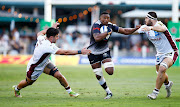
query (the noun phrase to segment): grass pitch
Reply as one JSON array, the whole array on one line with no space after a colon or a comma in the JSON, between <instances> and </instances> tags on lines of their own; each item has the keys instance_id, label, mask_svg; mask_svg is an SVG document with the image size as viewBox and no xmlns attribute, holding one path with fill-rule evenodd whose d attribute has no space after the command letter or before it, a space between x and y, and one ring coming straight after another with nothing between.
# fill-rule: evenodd
<instances>
[{"instance_id":1,"label":"grass pitch","mask_svg":"<svg viewBox=\"0 0 180 107\"><path fill-rule=\"evenodd\" d=\"M170 68L167 72L170 80L174 82L172 89L172 94L170 98L165 98L166 94L165 88L166 87L162 86L159 96L156 100L149 100L147 97L148 94L151 93L155 86L156 75L155 70L155 66L116 66L115 69L114 75L111 76L104 72L104 76L106 80L107 84L113 93L112 99L106 100L103 99L106 93L105 92L98 83L93 72L92 71L90 66L58 66L61 73L65 76L71 87L74 91L79 93L81 95L77 98L71 98L64 89L55 78L45 74L42 74L34 84L23 89L21 91L22 98L18 98L14 97L14 93L11 87L16 84L18 84L21 80L25 79L26 73L26 65L0 65L0 107L57 107L55 106L62 107L67 107L71 106L76 107L120 107L137 107L144 107L148 106L149 107L165 107L163 106L173 107L180 106L180 67L174 67Z\"/></svg>"}]
</instances>

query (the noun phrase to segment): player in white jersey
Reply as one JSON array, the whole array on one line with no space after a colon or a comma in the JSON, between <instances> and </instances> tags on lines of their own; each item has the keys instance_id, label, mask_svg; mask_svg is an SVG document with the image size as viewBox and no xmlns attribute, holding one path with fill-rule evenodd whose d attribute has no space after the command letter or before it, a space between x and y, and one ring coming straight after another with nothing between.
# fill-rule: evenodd
<instances>
[{"instance_id":1,"label":"player in white jersey","mask_svg":"<svg viewBox=\"0 0 180 107\"><path fill-rule=\"evenodd\" d=\"M157 16L155 12L149 12L146 17L145 20L146 25L140 26L142 27L135 32L136 33L145 33L150 41L154 44L155 47L157 52L156 57L156 71L157 73L156 86L152 93L148 95L148 98L152 99L156 99L159 93L159 91L163 83L164 83L166 91L167 91L167 96L165 97L170 97L171 93L171 88L173 84L173 82L168 80L168 76L166 72L166 70L174 64L178 56L178 49L175 43L172 38L172 37L167 28L162 22L157 20Z\"/></svg>"},{"instance_id":2,"label":"player in white jersey","mask_svg":"<svg viewBox=\"0 0 180 107\"><path fill-rule=\"evenodd\" d=\"M27 72L26 79L21 81L16 87L16 85L14 86L13 87L15 94L16 97L21 97L20 92L21 89L25 87L33 84L42 73L44 73L52 76L58 79L60 83L66 90L69 94L70 96L77 97L79 94L72 91L66 80L66 78L59 72L57 67L49 60L49 58L51 54L68 55L85 54L89 54L91 51L87 49L77 50L64 50L59 48L54 44L52 43L56 43L56 41L59 37L59 31L56 27L60 24L56 22L51 28L40 31L37 35L37 41L33 56L32 57L29 62L27 68ZM47 34L46 35L46 36L43 35Z\"/></svg>"}]
</instances>

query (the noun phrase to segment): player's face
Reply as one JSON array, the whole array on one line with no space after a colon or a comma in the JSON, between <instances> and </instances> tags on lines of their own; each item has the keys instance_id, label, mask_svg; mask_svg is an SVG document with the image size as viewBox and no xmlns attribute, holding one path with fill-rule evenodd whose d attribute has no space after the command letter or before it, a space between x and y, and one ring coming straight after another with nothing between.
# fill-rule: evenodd
<instances>
[{"instance_id":1,"label":"player's face","mask_svg":"<svg viewBox=\"0 0 180 107\"><path fill-rule=\"evenodd\" d=\"M52 43L56 43L56 42L59 38L59 34L55 35L57 36L52 36Z\"/></svg>"},{"instance_id":2,"label":"player's face","mask_svg":"<svg viewBox=\"0 0 180 107\"><path fill-rule=\"evenodd\" d=\"M110 20L110 15L108 14L104 14L100 16L100 20L103 25L108 25L108 23Z\"/></svg>"},{"instance_id":3,"label":"player's face","mask_svg":"<svg viewBox=\"0 0 180 107\"><path fill-rule=\"evenodd\" d=\"M150 20L147 16L145 19L145 24L148 26L152 26L152 23L151 18Z\"/></svg>"}]
</instances>

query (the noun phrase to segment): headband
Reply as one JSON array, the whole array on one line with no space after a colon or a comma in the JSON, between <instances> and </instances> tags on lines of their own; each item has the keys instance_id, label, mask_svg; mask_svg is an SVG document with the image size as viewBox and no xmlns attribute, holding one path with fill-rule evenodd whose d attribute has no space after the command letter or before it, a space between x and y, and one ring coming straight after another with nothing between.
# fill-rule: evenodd
<instances>
[{"instance_id":1,"label":"headband","mask_svg":"<svg viewBox=\"0 0 180 107\"><path fill-rule=\"evenodd\" d=\"M157 20L157 18L155 18L149 14L147 14L147 17L154 20Z\"/></svg>"}]
</instances>

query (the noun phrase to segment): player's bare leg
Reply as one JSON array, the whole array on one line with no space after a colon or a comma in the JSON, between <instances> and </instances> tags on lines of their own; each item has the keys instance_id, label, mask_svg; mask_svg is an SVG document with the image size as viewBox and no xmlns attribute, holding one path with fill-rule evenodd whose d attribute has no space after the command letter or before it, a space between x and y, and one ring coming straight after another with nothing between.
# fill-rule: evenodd
<instances>
[{"instance_id":1,"label":"player's bare leg","mask_svg":"<svg viewBox=\"0 0 180 107\"><path fill-rule=\"evenodd\" d=\"M95 63L91 65L93 69L93 73L94 72L99 83L106 92L107 94L105 98L103 99L110 99L112 97L112 93L107 85L104 76L103 78L103 74L101 66L101 62L96 62L98 63Z\"/></svg>"},{"instance_id":2,"label":"player's bare leg","mask_svg":"<svg viewBox=\"0 0 180 107\"><path fill-rule=\"evenodd\" d=\"M164 84L168 84L169 82L167 73L165 73L165 79ZM156 69L157 75L159 70L159 65L156 65Z\"/></svg>"},{"instance_id":3,"label":"player's bare leg","mask_svg":"<svg viewBox=\"0 0 180 107\"><path fill-rule=\"evenodd\" d=\"M18 85L14 85L13 87L14 91L16 97L22 97L20 93L20 91L21 89L27 87L25 86L32 85L35 81L36 80L32 80L27 77L26 78L26 79L21 81Z\"/></svg>"},{"instance_id":4,"label":"player's bare leg","mask_svg":"<svg viewBox=\"0 0 180 107\"><path fill-rule=\"evenodd\" d=\"M102 62L104 65L105 70L109 75L113 75L114 71L114 64L111 59L112 58L106 58L108 59L104 59ZM108 99L112 97L112 92L107 93L107 96L104 98L107 99Z\"/></svg>"},{"instance_id":5,"label":"player's bare leg","mask_svg":"<svg viewBox=\"0 0 180 107\"><path fill-rule=\"evenodd\" d=\"M113 75L114 71L114 64L112 62L111 58L106 58L108 59L105 59L101 62L103 63L105 67L105 71L110 75Z\"/></svg>"},{"instance_id":6,"label":"player's bare leg","mask_svg":"<svg viewBox=\"0 0 180 107\"><path fill-rule=\"evenodd\" d=\"M50 63L45 67L44 72L45 73L49 75L51 75L57 79L58 79L60 83L66 90L69 94L70 96L74 97L78 97L79 95L79 94L74 92L74 91L71 90L70 86L69 86L67 81L65 77L58 71L57 67L56 67L51 63Z\"/></svg>"},{"instance_id":7,"label":"player's bare leg","mask_svg":"<svg viewBox=\"0 0 180 107\"><path fill-rule=\"evenodd\" d=\"M165 88L167 92L167 96L165 97L169 97L171 94L171 88L173 84L173 82L168 80L168 75L166 74L166 70L173 65L173 63L172 59L168 58L165 58L161 64L160 65L158 69L157 67L159 66L156 66L156 67L158 71L158 73L156 81L156 87L153 91L153 93L148 95L149 98L152 99L156 99L158 94L159 94L159 91L163 83L164 83L164 84L166 88Z\"/></svg>"}]
</instances>

